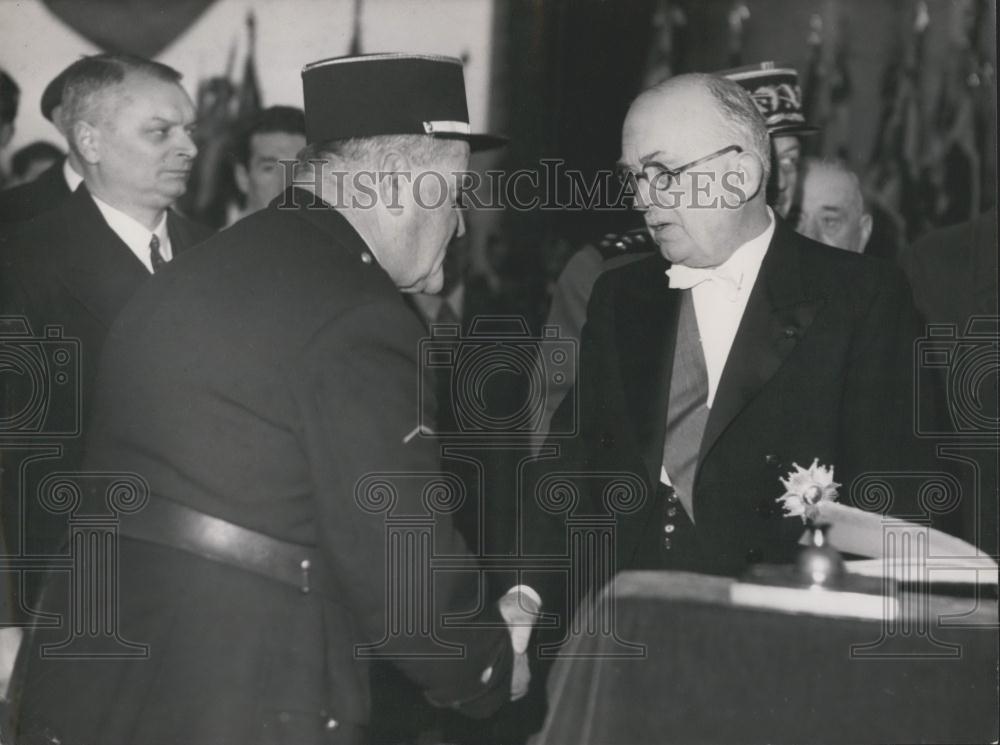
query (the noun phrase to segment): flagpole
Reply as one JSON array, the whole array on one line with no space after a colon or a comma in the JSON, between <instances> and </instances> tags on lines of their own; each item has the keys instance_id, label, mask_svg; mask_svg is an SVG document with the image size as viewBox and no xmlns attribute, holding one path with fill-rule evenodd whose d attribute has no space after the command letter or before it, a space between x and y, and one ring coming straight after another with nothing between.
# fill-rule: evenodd
<instances>
[{"instance_id":1,"label":"flagpole","mask_svg":"<svg viewBox=\"0 0 1000 745\"><path fill-rule=\"evenodd\" d=\"M349 55L358 55L362 54L362 34L361 21L363 6L363 0L354 0L353 9L352 34L349 46Z\"/></svg>"}]
</instances>

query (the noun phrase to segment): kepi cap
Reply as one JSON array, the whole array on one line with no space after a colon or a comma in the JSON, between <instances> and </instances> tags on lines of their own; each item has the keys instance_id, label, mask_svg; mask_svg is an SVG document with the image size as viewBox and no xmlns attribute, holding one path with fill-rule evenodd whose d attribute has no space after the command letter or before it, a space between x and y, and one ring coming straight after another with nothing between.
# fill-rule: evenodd
<instances>
[{"instance_id":1,"label":"kepi cap","mask_svg":"<svg viewBox=\"0 0 1000 745\"><path fill-rule=\"evenodd\" d=\"M505 145L507 138L495 135L472 133L469 121L462 63L460 59L443 56L405 54L372 54L331 58L306 65L302 71L307 140L309 144L334 140L385 135L423 135L468 141L473 152Z\"/></svg>"},{"instance_id":2,"label":"kepi cap","mask_svg":"<svg viewBox=\"0 0 1000 745\"><path fill-rule=\"evenodd\" d=\"M764 117L769 134L773 136L789 135L796 136L815 134L820 128L807 124L803 112L802 97L798 74L795 68L790 65L776 63L772 61L765 61L757 64L720 71L718 75L736 81L750 93L758 109Z\"/></svg>"}]
</instances>

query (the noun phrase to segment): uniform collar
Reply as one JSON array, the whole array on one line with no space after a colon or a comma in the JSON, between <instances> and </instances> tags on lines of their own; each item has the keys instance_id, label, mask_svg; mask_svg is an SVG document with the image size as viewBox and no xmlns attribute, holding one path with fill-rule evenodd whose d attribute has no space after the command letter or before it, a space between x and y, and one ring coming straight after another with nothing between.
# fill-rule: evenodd
<instances>
[{"instance_id":1,"label":"uniform collar","mask_svg":"<svg viewBox=\"0 0 1000 745\"><path fill-rule=\"evenodd\" d=\"M84 179L71 165L68 157L64 159L62 167L62 175L71 193L75 192Z\"/></svg>"},{"instance_id":2,"label":"uniform collar","mask_svg":"<svg viewBox=\"0 0 1000 745\"><path fill-rule=\"evenodd\" d=\"M370 248L346 218L333 206L311 191L292 186L272 201L269 208L283 212L290 211L311 223L325 233L335 236L345 249L349 250L354 255L361 256L365 254L372 255Z\"/></svg>"}]
</instances>

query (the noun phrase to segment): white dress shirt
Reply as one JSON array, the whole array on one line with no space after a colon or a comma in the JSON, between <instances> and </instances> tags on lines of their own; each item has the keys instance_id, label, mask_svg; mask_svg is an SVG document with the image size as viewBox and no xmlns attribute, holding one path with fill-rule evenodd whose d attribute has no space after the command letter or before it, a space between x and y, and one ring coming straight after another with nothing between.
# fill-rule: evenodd
<instances>
[{"instance_id":1,"label":"white dress shirt","mask_svg":"<svg viewBox=\"0 0 1000 745\"><path fill-rule=\"evenodd\" d=\"M743 244L721 265L711 268L690 268L675 264L667 272L671 287L691 288L693 304L706 366L708 382L707 407L711 408L730 351L752 290L775 229L773 212L768 208L769 225L761 234ZM665 468L661 466L661 482L672 485Z\"/></svg>"},{"instance_id":2,"label":"white dress shirt","mask_svg":"<svg viewBox=\"0 0 1000 745\"><path fill-rule=\"evenodd\" d=\"M109 226L121 239L136 256L149 272L153 274L153 269L150 254L150 244L152 236L156 235L159 240L159 251L165 261L171 261L172 253L169 236L167 229L167 215L166 210L157 226L152 231L130 216L107 204L92 194L90 194Z\"/></svg>"},{"instance_id":3,"label":"white dress shirt","mask_svg":"<svg viewBox=\"0 0 1000 745\"><path fill-rule=\"evenodd\" d=\"M773 234L775 225L773 214L768 208L769 224L761 234L738 247L724 263L714 268L694 269L677 265L667 271L671 287L691 287L693 304L705 360L708 383L707 407L711 408L722 373L750 295Z\"/></svg>"},{"instance_id":4,"label":"white dress shirt","mask_svg":"<svg viewBox=\"0 0 1000 745\"><path fill-rule=\"evenodd\" d=\"M62 171L64 179L71 193L75 192L77 188L83 181L83 177L76 172L69 163L69 159L67 157L63 163Z\"/></svg>"}]
</instances>

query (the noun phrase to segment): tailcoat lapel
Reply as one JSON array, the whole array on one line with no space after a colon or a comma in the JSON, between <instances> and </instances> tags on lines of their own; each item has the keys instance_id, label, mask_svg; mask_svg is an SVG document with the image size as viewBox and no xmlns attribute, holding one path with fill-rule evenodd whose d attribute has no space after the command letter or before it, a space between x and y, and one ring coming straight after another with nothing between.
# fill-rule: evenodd
<instances>
[{"instance_id":1,"label":"tailcoat lapel","mask_svg":"<svg viewBox=\"0 0 1000 745\"><path fill-rule=\"evenodd\" d=\"M641 456L646 466L649 483L654 485L659 482L670 381L681 293L671 289L663 270L669 265L664 261L652 261L650 271L643 274L639 284L618 294L615 313L615 326L622 381L628 415L633 421Z\"/></svg>"},{"instance_id":2,"label":"tailcoat lapel","mask_svg":"<svg viewBox=\"0 0 1000 745\"><path fill-rule=\"evenodd\" d=\"M723 370L706 426L700 453L700 463L704 461L723 432L774 375L794 349L812 322L824 299L809 291L796 242L797 237L786 224L778 220L772 240L763 262Z\"/></svg>"}]
</instances>

